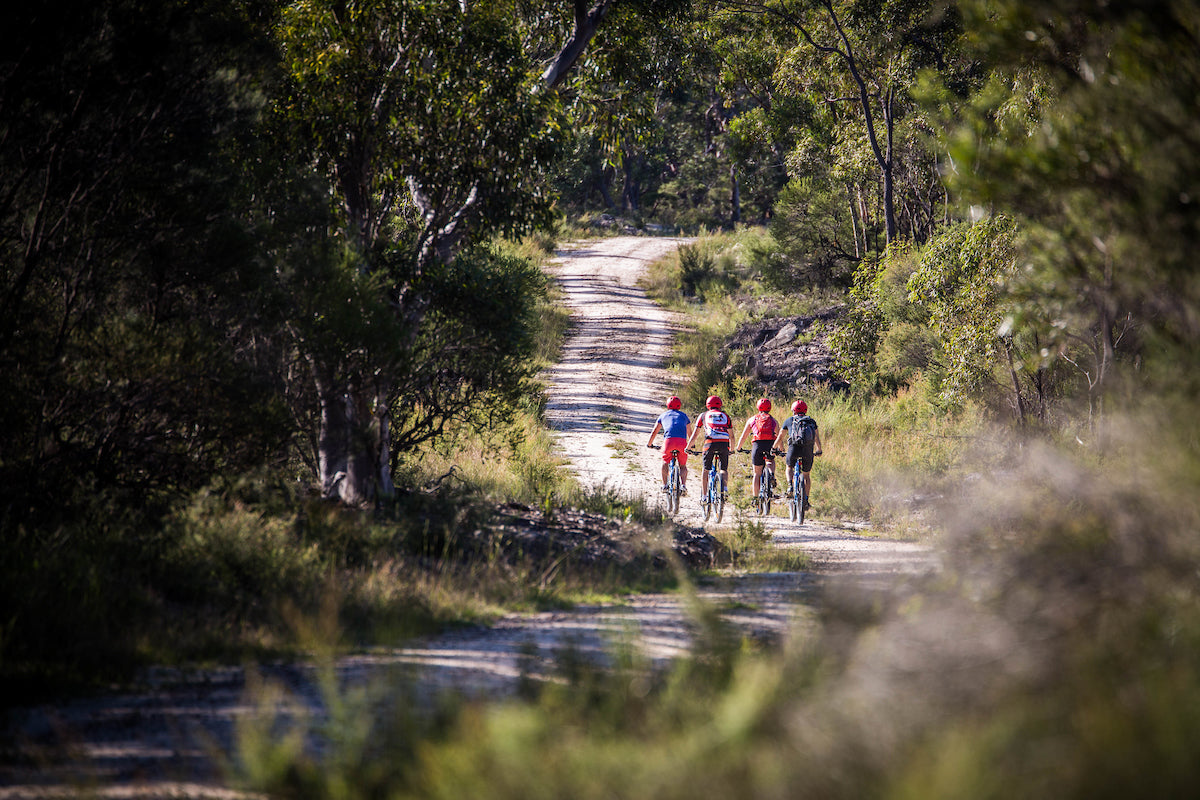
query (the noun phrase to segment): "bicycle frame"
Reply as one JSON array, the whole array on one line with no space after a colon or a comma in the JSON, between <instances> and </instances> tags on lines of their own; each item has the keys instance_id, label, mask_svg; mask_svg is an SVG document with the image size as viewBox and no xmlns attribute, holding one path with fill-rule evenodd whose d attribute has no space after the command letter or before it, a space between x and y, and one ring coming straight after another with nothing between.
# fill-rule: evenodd
<instances>
[{"instance_id":1,"label":"bicycle frame","mask_svg":"<svg viewBox=\"0 0 1200 800\"><path fill-rule=\"evenodd\" d=\"M804 522L804 505L806 498L802 468L801 467L802 463L799 459L792 469L791 494L791 519L801 524Z\"/></svg>"},{"instance_id":2,"label":"bicycle frame","mask_svg":"<svg viewBox=\"0 0 1200 800\"><path fill-rule=\"evenodd\" d=\"M672 449L672 454L668 464L668 479L666 492L668 503L668 513L678 513L682 486L682 482L680 476L679 449ZM652 449L662 449L662 445L652 445L647 445Z\"/></svg>"},{"instance_id":3,"label":"bicycle frame","mask_svg":"<svg viewBox=\"0 0 1200 800\"><path fill-rule=\"evenodd\" d=\"M678 458L679 451L673 449L671 458L669 462L668 475L668 511L671 513L677 513L679 509L682 482L680 476L680 466Z\"/></svg>"},{"instance_id":4,"label":"bicycle frame","mask_svg":"<svg viewBox=\"0 0 1200 800\"><path fill-rule=\"evenodd\" d=\"M714 456L708 471L708 485L706 495L706 507L705 516L706 522L714 507L717 511L717 522L721 521L723 514L722 492L723 488L718 467L718 459Z\"/></svg>"}]
</instances>

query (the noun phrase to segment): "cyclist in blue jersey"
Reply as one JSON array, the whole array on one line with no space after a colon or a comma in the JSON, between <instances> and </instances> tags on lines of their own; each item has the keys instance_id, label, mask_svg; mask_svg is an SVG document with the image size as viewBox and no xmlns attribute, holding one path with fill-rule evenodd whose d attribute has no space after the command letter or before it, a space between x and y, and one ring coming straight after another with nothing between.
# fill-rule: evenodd
<instances>
[{"instance_id":1,"label":"cyclist in blue jersey","mask_svg":"<svg viewBox=\"0 0 1200 800\"><path fill-rule=\"evenodd\" d=\"M682 486L682 494L686 495L687 465L686 443L692 431L691 419L681 411L682 401L676 396L671 396L667 402L667 411L658 417L647 442L647 447L653 447L656 435L662 430L664 436L662 474L663 491L666 491L668 479L668 465L672 456L672 450L677 451Z\"/></svg>"}]
</instances>

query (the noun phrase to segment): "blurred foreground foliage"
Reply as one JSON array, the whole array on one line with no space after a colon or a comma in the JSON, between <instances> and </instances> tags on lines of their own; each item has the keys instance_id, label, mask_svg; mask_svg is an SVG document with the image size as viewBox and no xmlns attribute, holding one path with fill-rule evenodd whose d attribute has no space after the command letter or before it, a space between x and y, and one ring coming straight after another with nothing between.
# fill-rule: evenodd
<instances>
[{"instance_id":1,"label":"blurred foreground foliage","mask_svg":"<svg viewBox=\"0 0 1200 800\"><path fill-rule=\"evenodd\" d=\"M1023 474L977 487L946 510L945 568L885 596L845 583L827 583L817 624L802 623L781 650L744 642L709 610L699 612L694 656L665 671L655 671L632 650L616 649L617 669L604 672L563 654L563 682L505 702L444 704L440 715L415 714L404 685L377 686L371 703L314 733L331 741L335 756L323 756L269 737L271 715L242 729L242 773L250 788L288 797L609 797L648 798L731 797L1164 797L1191 796L1200 786L1192 732L1200 721L1200 598L1195 581L1200 503L1171 489L1173 464L1132 458L1128 477L1117 486L1107 472L1045 448L1029 448Z\"/></svg>"}]
</instances>

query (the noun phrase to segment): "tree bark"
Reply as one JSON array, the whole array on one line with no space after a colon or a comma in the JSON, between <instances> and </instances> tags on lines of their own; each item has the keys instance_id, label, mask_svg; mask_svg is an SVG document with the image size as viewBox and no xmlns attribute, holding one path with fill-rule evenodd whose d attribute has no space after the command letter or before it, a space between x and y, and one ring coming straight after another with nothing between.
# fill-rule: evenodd
<instances>
[{"instance_id":1,"label":"tree bark","mask_svg":"<svg viewBox=\"0 0 1200 800\"><path fill-rule=\"evenodd\" d=\"M543 74L543 83L548 88L556 88L565 80L571 69L583 54L598 30L601 23L617 0L599 0L589 11L584 0L575 0L574 5L575 19L573 32L557 55L552 60Z\"/></svg>"},{"instance_id":2,"label":"tree bark","mask_svg":"<svg viewBox=\"0 0 1200 800\"><path fill-rule=\"evenodd\" d=\"M736 164L731 164L730 169L731 191L731 223L735 225L741 221L740 196L740 183Z\"/></svg>"}]
</instances>

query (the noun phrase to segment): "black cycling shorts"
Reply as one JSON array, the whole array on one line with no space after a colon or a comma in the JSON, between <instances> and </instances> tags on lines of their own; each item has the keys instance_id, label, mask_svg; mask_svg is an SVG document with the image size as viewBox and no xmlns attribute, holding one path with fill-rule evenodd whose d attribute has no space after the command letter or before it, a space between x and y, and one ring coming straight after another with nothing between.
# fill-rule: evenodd
<instances>
[{"instance_id":1,"label":"black cycling shorts","mask_svg":"<svg viewBox=\"0 0 1200 800\"><path fill-rule=\"evenodd\" d=\"M727 440L706 440L704 447L704 469L711 469L714 459L720 459L720 471L728 471L728 464L730 452L730 442Z\"/></svg>"},{"instance_id":2,"label":"black cycling shorts","mask_svg":"<svg viewBox=\"0 0 1200 800\"><path fill-rule=\"evenodd\" d=\"M775 440L757 440L753 442L752 453L752 463L756 466L763 466L768 460L773 462L772 447Z\"/></svg>"},{"instance_id":3,"label":"black cycling shorts","mask_svg":"<svg viewBox=\"0 0 1200 800\"><path fill-rule=\"evenodd\" d=\"M801 461L801 470L806 473L811 471L814 463L814 448L811 442L807 447L801 443L788 444L787 455L787 465L789 469L794 468L797 461Z\"/></svg>"}]
</instances>

